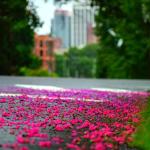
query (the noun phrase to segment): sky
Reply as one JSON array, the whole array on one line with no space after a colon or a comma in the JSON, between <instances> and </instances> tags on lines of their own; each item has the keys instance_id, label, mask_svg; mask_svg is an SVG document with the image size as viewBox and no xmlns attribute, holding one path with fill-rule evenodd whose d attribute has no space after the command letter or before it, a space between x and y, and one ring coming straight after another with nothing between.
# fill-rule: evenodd
<instances>
[{"instance_id":1,"label":"sky","mask_svg":"<svg viewBox=\"0 0 150 150\"><path fill-rule=\"evenodd\" d=\"M39 35L48 34L50 33L51 25L51 20L54 16L54 13L55 9L59 8L58 6L54 5L53 0L47 0L47 2L44 1L46 0L31 0L36 7L36 9L37 13L40 18L41 22L43 22L43 26L40 28L38 28L35 30ZM72 7L72 3L68 3L70 4L63 5L62 8L63 9L71 11Z\"/></svg>"}]
</instances>

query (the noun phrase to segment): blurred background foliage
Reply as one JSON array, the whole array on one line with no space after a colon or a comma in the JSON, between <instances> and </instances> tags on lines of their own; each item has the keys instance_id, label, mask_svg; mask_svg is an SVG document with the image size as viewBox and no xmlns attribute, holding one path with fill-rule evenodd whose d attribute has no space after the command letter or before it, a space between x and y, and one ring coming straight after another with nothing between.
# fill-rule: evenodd
<instances>
[{"instance_id":1,"label":"blurred background foliage","mask_svg":"<svg viewBox=\"0 0 150 150\"><path fill-rule=\"evenodd\" d=\"M95 18L96 20L96 26L95 31L99 39L99 43L100 47L98 51L97 60L97 65L96 77L101 78L130 78L132 79L137 78L146 79L144 78L150 79L150 0L134 0L130 1L128 0L124 1L120 0L91 0L91 6L98 6L98 12ZM56 3L63 2L62 0L56 0ZM70 0L66 0L66 2L68 1Z\"/></svg>"},{"instance_id":2,"label":"blurred background foliage","mask_svg":"<svg viewBox=\"0 0 150 150\"><path fill-rule=\"evenodd\" d=\"M57 77L57 74L53 73L50 73L46 70L42 68L31 69L26 67L22 67L21 69L20 67L19 75L26 76L38 76L43 77L41 76L50 77Z\"/></svg>"},{"instance_id":3,"label":"blurred background foliage","mask_svg":"<svg viewBox=\"0 0 150 150\"><path fill-rule=\"evenodd\" d=\"M134 0L130 1L128 0L124 1L120 0L91 0L91 6L98 5L97 14L95 17L96 23L95 32L99 39L99 44L90 46L89 45L84 48L70 48L68 52L63 55L56 55L56 74L61 77L84 77L111 78L125 78L132 79L136 78L143 79L150 79L150 0ZM0 2L0 52L0 75L19 75L22 67L24 67L35 70L40 68L40 60L32 55L34 28L41 25L38 17L35 10L34 6L27 0L4 0ZM65 0L55 0L55 3L64 2ZM66 2L70 1L66 0Z\"/></svg>"},{"instance_id":4,"label":"blurred background foliage","mask_svg":"<svg viewBox=\"0 0 150 150\"><path fill-rule=\"evenodd\" d=\"M97 73L97 77L118 78L150 78L150 0L137 0L139 1L134 0L130 1L128 0L124 1L120 0L113 1L113 0L106 1L102 0L93 0L94 3L99 6L98 13L96 17L96 34L100 36L100 42L101 48L98 54Z\"/></svg>"},{"instance_id":5,"label":"blurred background foliage","mask_svg":"<svg viewBox=\"0 0 150 150\"><path fill-rule=\"evenodd\" d=\"M34 34L34 28L38 26L40 26L39 18L36 14L36 12L32 4L31 3L30 5L28 0L4 0L0 1L0 74L3 75L17 75L19 72L20 68L24 66L34 68L34 67L38 67L39 63L38 59L33 56L32 53L34 38L33 40Z\"/></svg>"},{"instance_id":6,"label":"blurred background foliage","mask_svg":"<svg viewBox=\"0 0 150 150\"><path fill-rule=\"evenodd\" d=\"M74 47L69 49L70 50L63 55L56 55L56 74L61 77L83 77L92 78L96 77L96 60L97 52L99 48L99 45L97 44L90 44L92 45L88 45L82 48L78 48Z\"/></svg>"}]
</instances>

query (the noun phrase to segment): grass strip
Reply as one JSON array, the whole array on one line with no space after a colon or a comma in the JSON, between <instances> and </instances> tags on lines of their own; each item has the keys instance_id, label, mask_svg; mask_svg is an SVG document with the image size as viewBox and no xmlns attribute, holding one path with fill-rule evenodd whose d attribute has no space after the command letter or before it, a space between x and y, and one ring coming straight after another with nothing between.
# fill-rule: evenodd
<instances>
[{"instance_id":1,"label":"grass strip","mask_svg":"<svg viewBox=\"0 0 150 150\"><path fill-rule=\"evenodd\" d=\"M150 150L150 98L149 96L147 104L143 111L139 114L141 114L141 121L139 126L138 126L136 131L134 135L133 133L133 141L130 146L135 147L141 150Z\"/></svg>"}]
</instances>

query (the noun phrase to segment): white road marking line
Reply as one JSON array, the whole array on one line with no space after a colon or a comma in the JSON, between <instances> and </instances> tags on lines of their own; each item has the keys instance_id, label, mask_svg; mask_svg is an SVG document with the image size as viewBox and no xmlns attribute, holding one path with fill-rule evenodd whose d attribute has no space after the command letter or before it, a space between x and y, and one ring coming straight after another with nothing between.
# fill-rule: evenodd
<instances>
[{"instance_id":1,"label":"white road marking line","mask_svg":"<svg viewBox=\"0 0 150 150\"><path fill-rule=\"evenodd\" d=\"M90 88L93 90L104 91L106 91L110 92L108 91L113 92L134 92L130 90L118 89L104 88Z\"/></svg>"},{"instance_id":2,"label":"white road marking line","mask_svg":"<svg viewBox=\"0 0 150 150\"><path fill-rule=\"evenodd\" d=\"M55 91L60 90L66 90L64 88L53 86L37 85L33 85L23 84L15 84L16 87L31 88L34 89L47 90L51 90Z\"/></svg>"}]
</instances>

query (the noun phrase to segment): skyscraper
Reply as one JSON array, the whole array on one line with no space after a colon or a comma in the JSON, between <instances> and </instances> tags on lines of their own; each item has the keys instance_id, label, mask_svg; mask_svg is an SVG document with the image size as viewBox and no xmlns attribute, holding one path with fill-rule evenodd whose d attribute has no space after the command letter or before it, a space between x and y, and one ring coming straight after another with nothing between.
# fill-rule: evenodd
<instances>
[{"instance_id":1,"label":"skyscraper","mask_svg":"<svg viewBox=\"0 0 150 150\"><path fill-rule=\"evenodd\" d=\"M96 41L95 39L96 39L94 34L93 29L95 25L95 17L96 9L95 7L91 7L90 4L83 2L84 3L79 2L81 3L76 3L73 5L72 12L66 11L68 10L56 9L55 13L54 18L52 21L52 27L51 32L53 37L56 37L61 39L62 45L61 49L67 49L71 47L82 47L88 44L92 43Z\"/></svg>"},{"instance_id":2,"label":"skyscraper","mask_svg":"<svg viewBox=\"0 0 150 150\"><path fill-rule=\"evenodd\" d=\"M96 9L94 7L92 8L88 5L84 3L80 4L82 3L78 3L73 6L73 13L71 17L71 44L72 48L74 46L79 47L86 46L84 45L88 44L88 31L89 27L93 28L95 24L94 15L95 17Z\"/></svg>"},{"instance_id":3,"label":"skyscraper","mask_svg":"<svg viewBox=\"0 0 150 150\"><path fill-rule=\"evenodd\" d=\"M55 37L60 38L62 43L62 47L60 47L65 49L70 47L70 13L68 11L60 9L58 9L55 11L54 18L52 21L52 27L51 32L53 37Z\"/></svg>"}]
</instances>

